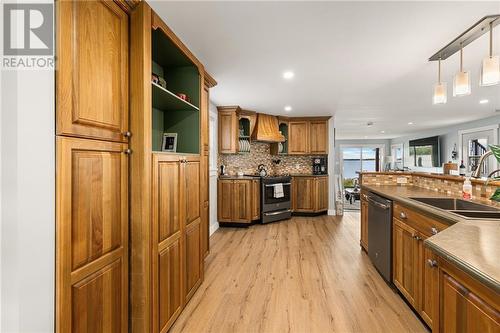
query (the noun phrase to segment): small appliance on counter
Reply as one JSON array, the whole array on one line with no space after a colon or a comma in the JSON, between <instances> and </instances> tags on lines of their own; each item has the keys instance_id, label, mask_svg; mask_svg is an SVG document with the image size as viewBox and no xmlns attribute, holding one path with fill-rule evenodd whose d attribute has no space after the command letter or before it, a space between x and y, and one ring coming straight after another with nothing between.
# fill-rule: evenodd
<instances>
[{"instance_id":1,"label":"small appliance on counter","mask_svg":"<svg viewBox=\"0 0 500 333\"><path fill-rule=\"evenodd\" d=\"M328 173L327 162L327 158L325 157L314 157L312 160L313 170L313 174L316 175L324 175Z\"/></svg>"}]
</instances>

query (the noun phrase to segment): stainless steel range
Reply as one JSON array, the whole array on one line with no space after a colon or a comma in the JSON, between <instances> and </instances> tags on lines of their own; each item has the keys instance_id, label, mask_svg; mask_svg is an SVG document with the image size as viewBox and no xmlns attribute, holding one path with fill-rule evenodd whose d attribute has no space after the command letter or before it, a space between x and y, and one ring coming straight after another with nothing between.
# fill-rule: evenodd
<instances>
[{"instance_id":1,"label":"stainless steel range","mask_svg":"<svg viewBox=\"0 0 500 333\"><path fill-rule=\"evenodd\" d=\"M262 177L261 181L262 223L266 223L291 218L291 176L269 176L267 177Z\"/></svg>"}]
</instances>

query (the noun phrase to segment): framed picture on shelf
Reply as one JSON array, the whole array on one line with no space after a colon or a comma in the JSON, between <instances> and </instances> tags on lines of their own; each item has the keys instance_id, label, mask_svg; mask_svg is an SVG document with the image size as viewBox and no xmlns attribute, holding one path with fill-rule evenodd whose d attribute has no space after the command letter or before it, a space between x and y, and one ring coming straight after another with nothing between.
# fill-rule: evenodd
<instances>
[{"instance_id":1,"label":"framed picture on shelf","mask_svg":"<svg viewBox=\"0 0 500 333\"><path fill-rule=\"evenodd\" d=\"M177 133L164 133L163 136L162 147L162 151L167 152L176 152L177 144Z\"/></svg>"}]
</instances>

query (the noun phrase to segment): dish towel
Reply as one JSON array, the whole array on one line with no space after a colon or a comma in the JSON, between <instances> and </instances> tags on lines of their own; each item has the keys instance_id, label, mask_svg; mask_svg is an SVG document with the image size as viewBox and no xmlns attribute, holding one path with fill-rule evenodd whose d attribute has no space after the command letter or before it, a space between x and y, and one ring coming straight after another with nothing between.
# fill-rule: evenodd
<instances>
[{"instance_id":1,"label":"dish towel","mask_svg":"<svg viewBox=\"0 0 500 333\"><path fill-rule=\"evenodd\" d=\"M274 198L280 198L284 197L283 185L282 183L278 183L274 185Z\"/></svg>"}]
</instances>

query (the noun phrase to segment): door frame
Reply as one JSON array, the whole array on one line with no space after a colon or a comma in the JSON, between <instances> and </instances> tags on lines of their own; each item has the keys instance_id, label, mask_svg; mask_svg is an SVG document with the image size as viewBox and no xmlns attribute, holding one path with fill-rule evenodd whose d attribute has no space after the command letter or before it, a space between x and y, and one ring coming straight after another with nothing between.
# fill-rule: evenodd
<instances>
[{"instance_id":1,"label":"door frame","mask_svg":"<svg viewBox=\"0 0 500 333\"><path fill-rule=\"evenodd\" d=\"M463 135L465 134L469 134L477 132L487 131L492 130L493 132L493 144L498 144L499 142L499 133L500 124L494 124L496 125L491 125L462 130L458 130L458 161L464 160L463 155ZM495 166L495 170L499 168L499 164L497 160ZM467 163L468 165L468 161L466 161Z\"/></svg>"},{"instance_id":2,"label":"door frame","mask_svg":"<svg viewBox=\"0 0 500 333\"><path fill-rule=\"evenodd\" d=\"M379 148L379 156L380 164L379 168L382 169L383 165L383 159L385 156L385 144L340 144L339 147L339 169L340 167L339 174L341 175L341 179L342 183L344 179L343 166L344 166L343 161L343 157L342 152L344 148Z\"/></svg>"}]
</instances>

